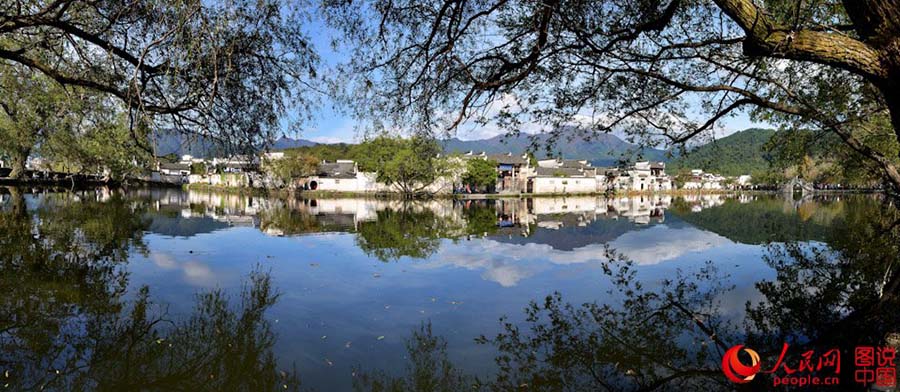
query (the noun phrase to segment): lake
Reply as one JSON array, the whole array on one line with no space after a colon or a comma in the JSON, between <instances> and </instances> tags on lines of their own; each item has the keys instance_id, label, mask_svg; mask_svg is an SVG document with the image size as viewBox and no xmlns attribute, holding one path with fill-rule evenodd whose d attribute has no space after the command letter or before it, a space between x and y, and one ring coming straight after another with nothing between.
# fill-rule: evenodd
<instances>
[{"instance_id":1,"label":"lake","mask_svg":"<svg viewBox=\"0 0 900 392\"><path fill-rule=\"evenodd\" d=\"M543 198L466 201L454 200L290 199L156 188L65 190L2 188L0 192L0 288L4 294L0 318L0 384L16 390L150 389L155 390L562 390L733 389L719 368L725 348L745 343L766 358L777 357L785 342L792 346L786 360L794 366L805 350L841 349L846 369L839 376L846 389L853 387L852 350L857 344L879 345L898 327L898 212L892 200L877 194L834 194L803 198L771 194ZM763 374L753 385L769 382Z\"/></svg>"}]
</instances>

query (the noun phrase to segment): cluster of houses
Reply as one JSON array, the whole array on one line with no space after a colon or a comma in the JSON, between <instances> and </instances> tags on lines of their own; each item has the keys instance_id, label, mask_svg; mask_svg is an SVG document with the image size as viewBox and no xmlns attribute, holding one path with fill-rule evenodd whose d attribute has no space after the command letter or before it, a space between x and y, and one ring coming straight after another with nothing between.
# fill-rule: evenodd
<instances>
[{"instance_id":1,"label":"cluster of houses","mask_svg":"<svg viewBox=\"0 0 900 392\"><path fill-rule=\"evenodd\" d=\"M466 161L473 159L484 159L494 162L497 175L496 183L490 191L501 194L578 194L601 193L612 191L637 192L663 192L676 189L674 179L665 173L665 162L641 161L624 168L595 167L589 161L554 158L532 161L527 155L510 153L500 154L476 153L471 151L466 153L447 157L461 164L452 166L464 168ZM199 183L224 186L263 186L265 179L259 174L260 162L284 159L284 152L269 152L256 157L240 157L206 160L186 155L177 163L160 163L153 176L155 180L173 183ZM358 193L370 193L389 192L393 190L390 186L377 181L377 173L361 171L357 163L352 160L321 161L314 175L296 179L293 186L306 190ZM434 194L465 192L472 191L463 182L464 169L451 173L425 188ZM725 177L694 170L681 189L706 190L724 189ZM739 181L749 182L749 176L742 176Z\"/></svg>"},{"instance_id":2,"label":"cluster of houses","mask_svg":"<svg viewBox=\"0 0 900 392\"><path fill-rule=\"evenodd\" d=\"M500 154L476 153L471 151L464 154L448 158L461 160L482 159L493 161L496 165L497 181L492 191L501 194L576 194L603 193L609 191L665 192L676 188L672 177L666 174L664 162L641 161L625 168L594 167L589 161L554 158L538 160L534 166L528 156L510 153ZM301 185L304 189L349 192L371 192L390 191L389 187L376 181L376 173L362 172L353 160L339 160L320 164L317 174L306 179ZM447 178L441 179L428 188L435 193L466 192L468 188L461 182L462 173L453 173ZM684 189L723 189L724 177L705 174L701 172Z\"/></svg>"}]
</instances>

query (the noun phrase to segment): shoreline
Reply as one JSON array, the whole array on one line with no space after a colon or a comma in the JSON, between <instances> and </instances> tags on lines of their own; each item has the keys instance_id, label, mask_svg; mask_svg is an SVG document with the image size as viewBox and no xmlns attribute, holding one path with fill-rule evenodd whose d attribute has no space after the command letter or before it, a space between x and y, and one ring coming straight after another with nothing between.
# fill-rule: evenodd
<instances>
[{"instance_id":1,"label":"shoreline","mask_svg":"<svg viewBox=\"0 0 900 392\"><path fill-rule=\"evenodd\" d=\"M288 189L216 186L201 183L189 184L176 184L135 179L122 181L73 180L72 178L60 179L20 179L0 178L0 186L68 187L73 188L104 186L138 186L180 188L186 190L200 190L242 195L279 197L336 199L343 198L392 199L407 199L401 192L369 192L306 190ZM664 191L633 191L558 193L503 193L437 194L414 197L408 199L435 199L480 200L534 198L553 197L611 197L704 195L744 193L782 193L777 189L721 189L707 190L693 189L689 190L675 189ZM811 194L885 193L882 189L823 189L815 191Z\"/></svg>"}]
</instances>

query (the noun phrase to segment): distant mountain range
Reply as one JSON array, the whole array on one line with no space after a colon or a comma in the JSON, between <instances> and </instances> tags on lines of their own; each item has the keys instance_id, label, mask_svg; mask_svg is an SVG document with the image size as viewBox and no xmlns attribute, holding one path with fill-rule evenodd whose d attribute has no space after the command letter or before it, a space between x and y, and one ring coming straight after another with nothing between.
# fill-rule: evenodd
<instances>
[{"instance_id":1,"label":"distant mountain range","mask_svg":"<svg viewBox=\"0 0 900 392\"><path fill-rule=\"evenodd\" d=\"M672 173L682 169L697 169L729 176L736 176L765 170L769 168L769 154L764 150L764 146L777 131L770 129L764 129L753 128L738 132L706 144L696 147L683 156L678 157L670 161L667 165L667 172Z\"/></svg>"},{"instance_id":2,"label":"distant mountain range","mask_svg":"<svg viewBox=\"0 0 900 392\"><path fill-rule=\"evenodd\" d=\"M640 148L613 135L603 133L592 136L589 142L577 137L571 140L565 137L557 139L548 153L546 146L550 145L549 135L541 134L531 139L531 135L523 134L512 137L497 136L487 139L475 140L447 139L440 142L446 152L459 152L516 153L528 150L533 144L537 146L536 157L559 156L568 159L585 159L597 166L615 166L620 160L633 161L640 159L668 162L669 172L673 173L677 170L697 168L726 175L738 175L768 168L768 156L762 147L777 131L769 129L747 129L693 149L684 156L674 156L670 158L667 151L650 148ZM194 137L186 137L176 132L167 132L157 138L157 155L189 155L208 158L224 155L211 140ZM270 145L268 149L276 151L295 148L316 146L320 144L310 140L281 137Z\"/></svg>"},{"instance_id":3,"label":"distant mountain range","mask_svg":"<svg viewBox=\"0 0 900 392\"><path fill-rule=\"evenodd\" d=\"M532 137L534 137L534 145L538 147L534 154L538 158L543 158L549 156L558 156L568 159L581 159L590 161L596 166L614 166L621 160L632 161L641 159L659 161L667 161L667 151L650 148L640 148L623 140L612 134L601 133L592 136L587 142L578 136L570 140L564 136L552 143L550 151L545 148L550 144L550 136L546 134L532 135L522 134L512 137L497 136L487 139L466 141L455 138L441 141L446 152L468 152L468 151L493 153L522 152L528 150L532 145Z\"/></svg>"},{"instance_id":4,"label":"distant mountain range","mask_svg":"<svg viewBox=\"0 0 900 392\"><path fill-rule=\"evenodd\" d=\"M587 160L598 166L613 166L621 159L627 160L644 159L662 161L667 161L666 151L649 148L639 148L635 145L626 142L612 134L599 134L586 141L581 138L570 140L564 137L556 141L548 153L546 147L549 143L549 136L544 133L535 137L535 145L539 147L535 154L539 158L550 156L560 156L567 159L582 159ZM446 152L466 152L471 151L493 153L522 152L528 150L532 145L532 141L526 133L515 137L496 136L488 139L476 140L463 140L456 138L447 139L440 142ZM173 154L178 156L188 154L198 157L210 158L223 155L213 141L200 137L188 137L174 131L161 133L157 140L157 153L161 156ZM294 148L315 146L319 144L310 140L281 137L269 146L270 150L278 151Z\"/></svg>"},{"instance_id":5,"label":"distant mountain range","mask_svg":"<svg viewBox=\"0 0 900 392\"><path fill-rule=\"evenodd\" d=\"M227 155L225 151L219 147L214 141L208 138L200 136L187 136L175 131L162 131L157 134L156 149L158 156L174 155L178 156L185 155L191 155L195 157L207 158L220 157ZM294 148L314 146L318 143L304 139L296 139L285 137L281 137L273 142L269 147L269 150L278 151Z\"/></svg>"}]
</instances>

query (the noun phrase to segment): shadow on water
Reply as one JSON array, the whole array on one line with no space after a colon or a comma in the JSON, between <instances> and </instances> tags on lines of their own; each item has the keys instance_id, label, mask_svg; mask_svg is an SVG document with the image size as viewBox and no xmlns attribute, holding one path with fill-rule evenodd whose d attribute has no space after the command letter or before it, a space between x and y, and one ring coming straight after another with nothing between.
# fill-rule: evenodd
<instances>
[{"instance_id":1,"label":"shadow on water","mask_svg":"<svg viewBox=\"0 0 900 392\"><path fill-rule=\"evenodd\" d=\"M149 224L142 214L143 206L115 194L103 197L93 192L50 195L29 211L24 195L13 187L4 196L8 199L0 215L0 289L4 294L0 311L0 385L11 390L270 390L299 389L299 380L294 372L278 369L272 350L276 338L263 314L278 300L268 274L258 270L250 274L239 299L231 299L220 290L197 294L194 311L186 318L170 317L166 305L154 303L147 287L140 287L131 299L125 297L128 275L123 267L130 251L144 251L143 231Z\"/></svg>"},{"instance_id":2,"label":"shadow on water","mask_svg":"<svg viewBox=\"0 0 900 392\"><path fill-rule=\"evenodd\" d=\"M754 283L763 296L760 301L745 303L747 317L741 322L721 317L721 295L734 288L724 284L728 273L710 263L691 273L682 273L651 285L637 279L633 263L608 247L603 269L616 288L605 294L607 301L571 304L557 292L525 307L526 324L517 325L501 320L503 331L494 336L481 336L477 342L497 348L497 374L487 379L466 375L447 359L445 340L431 334L430 325L424 325L407 341L408 371L403 377L390 376L377 371L363 372L354 385L357 390L390 391L413 390L481 390L504 391L518 390L575 391L587 390L634 391L667 390L772 390L772 375L760 374L750 383L739 385L725 380L720 365L726 349L740 343L757 350L767 365L772 366L786 343L790 346L782 363L796 371L811 352L817 356L839 348L844 362L838 374L840 385L831 390L869 390L854 380L853 351L856 346L894 346L900 342L900 274L896 273L899 266L900 214L890 202L881 205L851 200L826 236L829 246L791 241L768 244L765 262L776 271L776 278ZM835 376L834 367L803 373L815 376Z\"/></svg>"},{"instance_id":3,"label":"shadow on water","mask_svg":"<svg viewBox=\"0 0 900 392\"><path fill-rule=\"evenodd\" d=\"M852 363L854 346L882 346L900 329L900 214L891 202L873 198L851 198L844 200L810 200L800 204L766 200L740 209L741 200L727 200L699 211L691 200L675 200L667 225L690 224L745 243L766 243L765 263L774 270L774 277L753 282L762 296L745 304L742 319L725 316L723 298L733 288L727 266L710 262L651 283L639 278L638 265L607 245L601 267L612 288L592 302L570 303L558 292L534 300L524 308L524 324L500 319L500 333L476 338L477 343L494 349L496 371L489 375L468 375L449 358L447 339L433 333L430 323L423 324L407 337L407 366L402 373L380 371L377 364L360 364L352 375L354 389L363 391L660 390L729 390L737 388L722 375L720 364L725 350L738 343L754 348L767 364L779 355L784 342L791 346L783 363L796 365L810 349L817 354L839 347L846 365L839 374L842 390L855 388ZM169 315L166 304L155 303L147 286L128 294L128 254L147 251L143 237L162 213L160 198L132 197L119 192L95 190L26 198L22 191L14 188L4 190L0 226L0 289L6 294L0 307L0 383L15 389L82 390L279 390L300 388L300 376L272 353L278 340L265 314L279 298L267 272L256 269L247 277L239 298L217 290L197 293L194 309L186 316ZM520 207L491 203L434 206L408 203L327 214L319 202L295 201L299 206L256 200L253 209L175 200L171 205L189 205L191 212L228 224L250 224L271 235L293 235L326 231L354 232L358 248L381 262L434 255L444 240L463 241L475 237L534 235L535 229L567 220L580 224L610 213L610 208L594 208L574 217L571 212L539 214L525 202ZM740 389L765 390L773 385L769 375L762 374ZM170 233L178 232L180 222L164 225ZM203 231L191 225L186 233Z\"/></svg>"}]
</instances>

